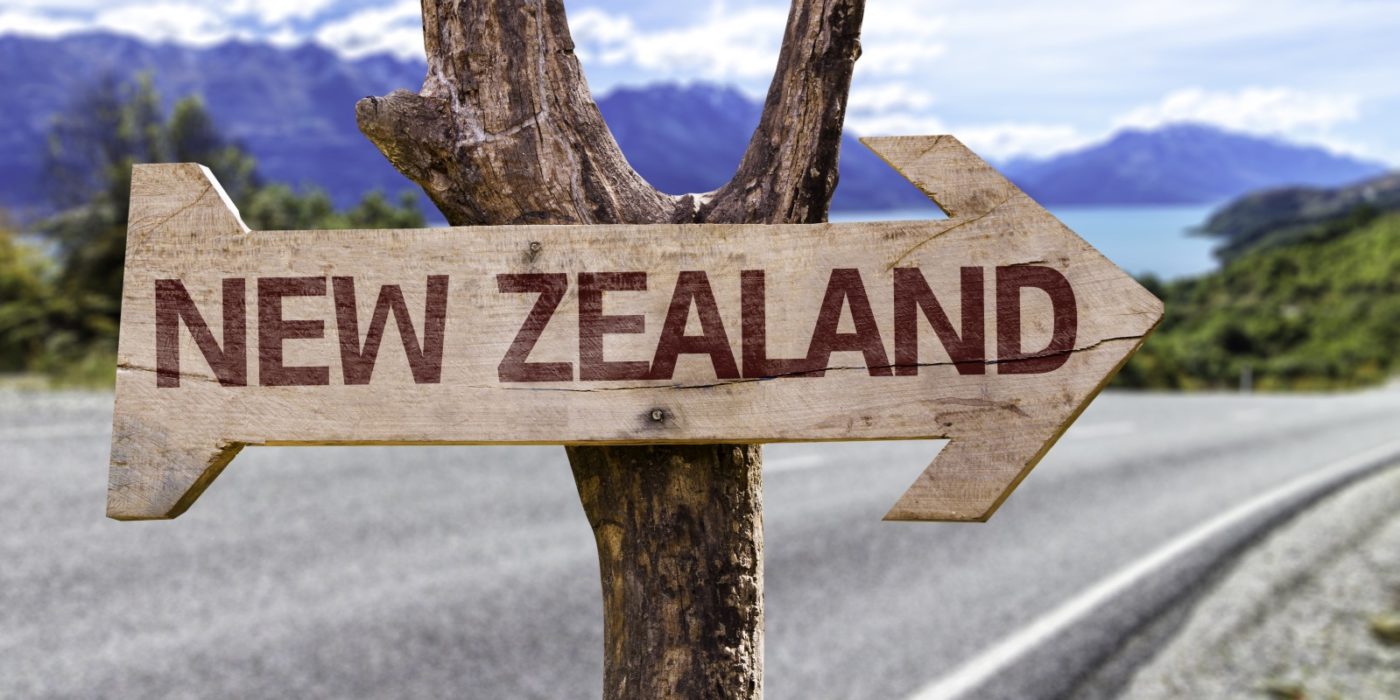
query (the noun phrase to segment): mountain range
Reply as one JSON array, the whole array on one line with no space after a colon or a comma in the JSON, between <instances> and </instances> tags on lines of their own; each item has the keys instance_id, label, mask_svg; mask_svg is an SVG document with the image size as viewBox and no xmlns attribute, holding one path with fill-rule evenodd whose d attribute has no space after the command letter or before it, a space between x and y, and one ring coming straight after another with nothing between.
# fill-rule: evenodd
<instances>
[{"instance_id":1,"label":"mountain range","mask_svg":"<svg viewBox=\"0 0 1400 700\"><path fill-rule=\"evenodd\" d=\"M291 48L237 41L200 48L168 43L154 44L115 34L87 33L53 39L0 35L0 86L7 103L0 115L0 205L25 215L46 213L42 174L46 133L54 117L70 107L75 96L103 74L125 79L146 72L169 102L187 94L201 95L221 129L257 157L260 171L268 180L323 187L343 206L367 191L413 189L357 131L353 107L358 98L420 85L426 69L422 63L382 55L349 60L313 43ZM1382 173L1384 166L1306 146L1228 132L1201 125L1174 125L1150 131L1125 131L1089 148L1042 160L1017 159L1001 164L1008 176L1045 204L1112 205L1215 203L1261 188L1291 185L1335 186ZM758 120L762 105L734 89L701 83L616 89L599 100L599 106L632 165L655 186L667 192L704 192L722 185L733 172ZM839 186L832 205L838 211L881 210L928 206L926 198L850 136L843 140Z\"/></svg>"},{"instance_id":2,"label":"mountain range","mask_svg":"<svg viewBox=\"0 0 1400 700\"><path fill-rule=\"evenodd\" d=\"M1338 186L1384 173L1385 166L1335 154L1318 147L1303 146L1278 140L1226 132L1200 123L1170 124L1153 130L1129 129L1118 133L1103 143L1045 160L1017 160L1004 164L1003 171L1040 202L1062 205L1137 205L1214 203L1257 190L1295 185Z\"/></svg>"}]
</instances>

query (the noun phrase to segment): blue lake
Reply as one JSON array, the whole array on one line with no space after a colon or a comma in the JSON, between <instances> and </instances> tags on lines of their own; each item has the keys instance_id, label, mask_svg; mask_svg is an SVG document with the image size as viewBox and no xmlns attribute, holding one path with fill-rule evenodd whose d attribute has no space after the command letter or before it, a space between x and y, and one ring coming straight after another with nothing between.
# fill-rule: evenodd
<instances>
[{"instance_id":1,"label":"blue lake","mask_svg":"<svg viewBox=\"0 0 1400 700\"><path fill-rule=\"evenodd\" d=\"M1152 273L1167 279L1196 275L1216 269L1216 262L1211 253L1215 243L1212 239L1192 234L1190 230L1204 222L1217 205L1195 205L1191 206L1125 207L1052 207L1050 212L1124 270L1136 275ZM872 212L833 212L831 221L892 220L916 220L942 217L942 213L931 208Z\"/></svg>"}]
</instances>

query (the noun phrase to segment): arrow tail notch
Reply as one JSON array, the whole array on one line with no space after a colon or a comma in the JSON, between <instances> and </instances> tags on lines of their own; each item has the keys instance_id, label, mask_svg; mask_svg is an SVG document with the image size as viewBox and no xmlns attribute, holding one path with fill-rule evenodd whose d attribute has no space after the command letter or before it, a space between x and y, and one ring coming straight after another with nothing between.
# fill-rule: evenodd
<instances>
[{"instance_id":1,"label":"arrow tail notch","mask_svg":"<svg viewBox=\"0 0 1400 700\"><path fill-rule=\"evenodd\" d=\"M214 429L204 430L199 426L218 409L207 404L202 412L181 411L174 415L160 409L164 399L155 390L161 386L178 385L182 378L190 383L238 383L237 361L225 376L211 377L180 372L159 374L151 358L139 358L140 339L124 329L119 338L116 391L107 509L108 517L121 520L170 519L183 513L236 455L242 446L214 438ZM221 239L246 235L249 231L225 191L207 168L197 164L138 164L133 167L122 308L123 318L140 317L138 306L149 302L147 285L134 283L141 260L154 256L158 250L179 250L179 256L194 263L201 257L217 255ZM222 313L196 321L192 313L176 314L174 318L177 333L194 323L202 334L206 356L234 352L227 342L219 347L214 338L224 338ZM179 352L165 343L158 350ZM189 312L177 304L170 309Z\"/></svg>"}]
</instances>

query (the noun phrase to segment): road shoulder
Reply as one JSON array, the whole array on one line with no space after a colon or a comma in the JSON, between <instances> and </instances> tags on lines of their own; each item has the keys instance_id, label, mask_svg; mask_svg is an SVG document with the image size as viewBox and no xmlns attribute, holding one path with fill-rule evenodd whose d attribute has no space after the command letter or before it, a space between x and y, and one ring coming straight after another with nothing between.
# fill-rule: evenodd
<instances>
[{"instance_id":1,"label":"road shoulder","mask_svg":"<svg viewBox=\"0 0 1400 700\"><path fill-rule=\"evenodd\" d=\"M1170 625L1178 631L1122 687L1121 697L1140 699L1199 697L1361 698L1400 697L1400 644L1384 644L1372 629L1371 618L1400 606L1400 468L1391 468L1327 498L1268 535L1198 597L1183 618Z\"/></svg>"}]
</instances>

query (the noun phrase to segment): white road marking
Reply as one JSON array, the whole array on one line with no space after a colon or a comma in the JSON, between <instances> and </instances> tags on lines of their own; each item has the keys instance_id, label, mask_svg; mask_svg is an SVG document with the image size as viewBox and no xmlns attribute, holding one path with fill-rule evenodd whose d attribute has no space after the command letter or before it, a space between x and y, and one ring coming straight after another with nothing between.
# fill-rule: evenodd
<instances>
[{"instance_id":1,"label":"white road marking","mask_svg":"<svg viewBox=\"0 0 1400 700\"><path fill-rule=\"evenodd\" d=\"M111 427L110 423L60 423L44 425L20 427L0 428L0 441L95 437L104 437L110 435Z\"/></svg>"},{"instance_id":2,"label":"white road marking","mask_svg":"<svg viewBox=\"0 0 1400 700\"><path fill-rule=\"evenodd\" d=\"M1066 433L1063 439L1089 439L1122 436L1137 432L1136 422L1124 420L1111 422L1079 425L1074 425Z\"/></svg>"},{"instance_id":3,"label":"white road marking","mask_svg":"<svg viewBox=\"0 0 1400 700\"><path fill-rule=\"evenodd\" d=\"M1279 504L1312 491L1343 483L1350 478L1383 467L1400 458L1400 439L1333 463L1317 471L1304 475L1244 503L1190 530L1129 565L967 661L951 673L917 691L909 700L951 700L964 696L1013 664L1026 653L1052 639L1105 603L1171 563L1176 558L1236 525Z\"/></svg>"}]
</instances>

